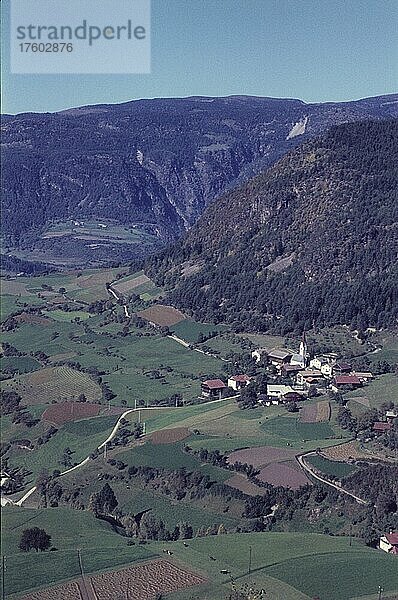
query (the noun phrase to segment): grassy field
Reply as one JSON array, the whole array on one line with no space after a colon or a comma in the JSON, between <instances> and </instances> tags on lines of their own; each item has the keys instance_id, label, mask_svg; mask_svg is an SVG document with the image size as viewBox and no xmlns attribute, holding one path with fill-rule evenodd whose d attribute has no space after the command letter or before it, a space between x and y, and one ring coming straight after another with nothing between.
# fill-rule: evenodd
<instances>
[{"instance_id":1,"label":"grassy field","mask_svg":"<svg viewBox=\"0 0 398 600\"><path fill-rule=\"evenodd\" d=\"M63 322L65 321L70 322L77 318L81 320L85 320L91 317L90 313L83 311L79 310L73 311L64 311L59 309L57 310L52 310L44 311L42 313L56 321Z\"/></svg>"},{"instance_id":2,"label":"grassy field","mask_svg":"<svg viewBox=\"0 0 398 600\"><path fill-rule=\"evenodd\" d=\"M163 291L159 288L145 275L143 271L139 271L135 273L119 279L114 283L113 288L120 294L127 296L133 293L139 295L142 300L150 300L156 298Z\"/></svg>"},{"instance_id":3,"label":"grassy field","mask_svg":"<svg viewBox=\"0 0 398 600\"><path fill-rule=\"evenodd\" d=\"M355 542L350 548L348 539L314 534L284 533L261 533L248 535L240 534L201 538L190 541L188 549L179 542L173 543L173 550L178 558L208 572L214 585L223 586L223 592L215 592L210 596L207 590L198 588L195 592L195 600L224 600L226 596L226 587L230 587L232 578L238 591L246 582L256 589L264 589L269 598L300 600L317 596L323 600L345 600L361 594L377 592L378 585L383 584L385 592L398 590L398 572L395 568L395 558L376 550L372 550ZM187 591L178 595L171 595L172 599L187 600L193 597ZM252 550L252 574L248 576L249 550L250 546ZM221 568L231 571L231 575L220 575ZM216 561L209 561L209 555L215 557ZM161 550L162 545L156 545Z\"/></svg>"},{"instance_id":4,"label":"grassy field","mask_svg":"<svg viewBox=\"0 0 398 600\"><path fill-rule=\"evenodd\" d=\"M6 573L5 582L6 598L13 594L80 575L77 551L81 547L83 564L86 571L91 572L148 558L155 553L152 549L139 546L127 547L125 539L114 533L109 524L94 518L89 512L62 508L58 508L37 510L12 507L2 509L2 552L5 556ZM51 535L53 546L57 548L56 552L22 554L18 549L19 540L24 529L35 526L43 528Z\"/></svg>"},{"instance_id":5,"label":"grassy field","mask_svg":"<svg viewBox=\"0 0 398 600\"><path fill-rule=\"evenodd\" d=\"M12 371L18 373L25 373L35 371L41 368L41 364L37 360L32 357L28 356L9 356L1 358L1 369L7 371Z\"/></svg>"},{"instance_id":6,"label":"grassy field","mask_svg":"<svg viewBox=\"0 0 398 600\"><path fill-rule=\"evenodd\" d=\"M322 473L330 476L334 478L341 479L353 473L356 469L356 467L352 465L346 463L328 460L321 456L314 455L306 457L306 461Z\"/></svg>"},{"instance_id":7,"label":"grassy field","mask_svg":"<svg viewBox=\"0 0 398 600\"><path fill-rule=\"evenodd\" d=\"M372 340L375 344L379 344L382 346L381 350L373 354L369 355L369 358L374 361L381 361L385 360L391 364L394 364L398 362L398 332L393 333L382 331L372 336Z\"/></svg>"},{"instance_id":8,"label":"grassy field","mask_svg":"<svg viewBox=\"0 0 398 600\"><path fill-rule=\"evenodd\" d=\"M231 472L208 464L201 465L200 461L190 454L183 451L183 444L190 444L190 437L181 443L156 445L149 442L125 451L117 453L117 459L121 460L129 465L140 466L148 466L156 468L164 468L170 470L176 470L184 467L188 471L193 470L200 471L209 475L212 480L223 482L231 477ZM196 439L193 435L191 439Z\"/></svg>"},{"instance_id":9,"label":"grassy field","mask_svg":"<svg viewBox=\"0 0 398 600\"><path fill-rule=\"evenodd\" d=\"M100 399L102 394L99 385L92 380L87 374L65 366L50 367L34 371L33 373L15 377L14 379L6 381L4 385L4 389L11 389L20 394L23 403L27 405L50 403L53 401L60 401L76 399L82 393L84 393L88 401L96 401Z\"/></svg>"},{"instance_id":10,"label":"grassy field","mask_svg":"<svg viewBox=\"0 0 398 600\"><path fill-rule=\"evenodd\" d=\"M370 402L370 406L378 409L383 402L393 401L397 402L398 398L398 376L393 373L378 376L368 384L362 388L348 393L346 398L364 397L368 398ZM367 410L364 405L364 410Z\"/></svg>"},{"instance_id":11,"label":"grassy field","mask_svg":"<svg viewBox=\"0 0 398 600\"><path fill-rule=\"evenodd\" d=\"M17 464L26 468L32 472L32 482L41 470L46 469L50 472L55 469L63 470L67 468L60 463L65 448L69 447L72 452L71 459L73 463L77 463L83 460L101 444L110 432L114 425L117 419L115 416L107 416L66 423L58 431L47 443L40 446L32 452L24 450L14 451L11 456L11 464Z\"/></svg>"},{"instance_id":12,"label":"grassy field","mask_svg":"<svg viewBox=\"0 0 398 600\"><path fill-rule=\"evenodd\" d=\"M236 590L241 590L247 584L257 589L263 589L272 600L303 600L317 596L325 600L343 600L376 593L379 585L383 586L385 595L398 590L398 571L395 567L395 557L368 548L354 541L350 547L348 538L306 533L273 533L233 534L192 539L185 545L181 542L152 542L144 546L126 546L126 540L112 531L109 525L96 519L87 512L61 508L36 510L7 508L3 512L2 530L6 569L5 589L7 596L30 589L74 577L78 575L77 548L81 548L84 567L87 573L112 567L163 554L163 549L171 549L176 559L208 575L209 583L196 588L170 595L170 600L224 600L233 582ZM18 552L18 544L23 529L34 526L43 527L52 537L52 542L58 551L36 555ZM249 551L251 547L251 575L248 572ZM231 572L227 575L220 573L222 568ZM210 554L215 560L209 560Z\"/></svg>"}]
</instances>

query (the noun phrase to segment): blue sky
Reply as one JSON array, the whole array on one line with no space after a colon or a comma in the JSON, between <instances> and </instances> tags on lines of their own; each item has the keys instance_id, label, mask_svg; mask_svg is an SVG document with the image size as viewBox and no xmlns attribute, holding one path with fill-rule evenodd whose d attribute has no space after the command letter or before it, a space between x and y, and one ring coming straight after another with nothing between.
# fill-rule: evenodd
<instances>
[{"instance_id":1,"label":"blue sky","mask_svg":"<svg viewBox=\"0 0 398 600\"><path fill-rule=\"evenodd\" d=\"M87 104L121 102L136 98L242 94L299 98L309 102L340 101L396 92L398 77L398 3L393 0L152 0L152 72L144 75L10 75L7 47L3 53L3 112L52 111ZM3 0L4 14L3 28L8 28L7 6L12 0Z\"/></svg>"}]
</instances>

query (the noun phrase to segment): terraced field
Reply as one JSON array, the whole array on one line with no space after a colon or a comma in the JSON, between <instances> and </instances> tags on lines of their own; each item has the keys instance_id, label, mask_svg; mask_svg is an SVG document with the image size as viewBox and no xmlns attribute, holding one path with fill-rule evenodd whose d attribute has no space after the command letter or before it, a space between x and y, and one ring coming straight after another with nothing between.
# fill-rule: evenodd
<instances>
[{"instance_id":1,"label":"terraced field","mask_svg":"<svg viewBox=\"0 0 398 600\"><path fill-rule=\"evenodd\" d=\"M57 367L47 367L22 376L17 377L4 383L6 389L12 389L21 395L23 401L26 405L30 405L50 403L54 401L58 402L77 399L80 394L84 393L88 401L95 402L101 399L101 389L86 373L80 372L66 366L61 366Z\"/></svg>"}]
</instances>

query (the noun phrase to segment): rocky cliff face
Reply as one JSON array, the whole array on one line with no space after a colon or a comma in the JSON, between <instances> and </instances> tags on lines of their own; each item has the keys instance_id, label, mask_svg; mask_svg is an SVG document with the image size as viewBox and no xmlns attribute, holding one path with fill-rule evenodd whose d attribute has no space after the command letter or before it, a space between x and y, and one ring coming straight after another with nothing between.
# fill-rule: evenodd
<instances>
[{"instance_id":1,"label":"rocky cliff face","mask_svg":"<svg viewBox=\"0 0 398 600\"><path fill-rule=\"evenodd\" d=\"M3 232L10 246L18 245L40 233L53 219L84 218L111 218L124 225L142 227L164 241L175 239L196 221L207 205L226 190L237 185L272 164L294 146L334 124L368 118L383 119L397 113L398 96L379 97L347 103L307 104L299 100L291 100L236 96L224 98L203 98L140 100L117 105L103 105L79 108L52 114L36 114L6 115L3 119Z\"/></svg>"}]
</instances>

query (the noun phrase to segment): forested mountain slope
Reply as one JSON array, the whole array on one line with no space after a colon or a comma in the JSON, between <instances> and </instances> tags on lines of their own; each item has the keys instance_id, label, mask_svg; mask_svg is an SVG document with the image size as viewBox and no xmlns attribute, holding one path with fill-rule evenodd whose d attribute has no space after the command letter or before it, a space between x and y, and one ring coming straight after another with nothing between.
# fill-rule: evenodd
<instances>
[{"instance_id":1,"label":"forested mountain slope","mask_svg":"<svg viewBox=\"0 0 398 600\"><path fill-rule=\"evenodd\" d=\"M398 315L398 119L386 122L366 122L341 125L293 150L272 167L213 203L181 242L148 262L147 271L161 283L174 288L170 296L177 306L192 310L199 319L231 322L237 329L250 328L287 332L318 324L352 324L361 328L370 325L381 327L396 323Z\"/></svg>"},{"instance_id":2,"label":"forested mountain slope","mask_svg":"<svg viewBox=\"0 0 398 600\"><path fill-rule=\"evenodd\" d=\"M36 114L4 115L2 121L3 168L2 173L3 203L3 236L9 248L27 246L53 219L113 219L124 225L142 227L164 241L175 239L195 222L208 204L227 189L246 180L274 162L297 144L337 123L366 119L384 119L398 114L398 97L394 95L343 103L307 104L299 100L292 100L239 96L220 98L157 99L133 101L122 104L81 107L52 114Z\"/></svg>"}]
</instances>

